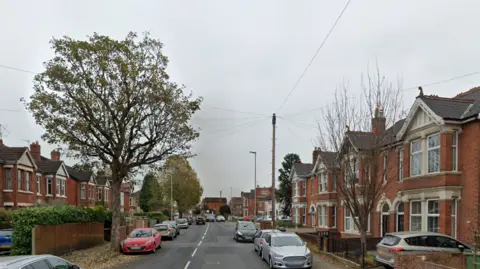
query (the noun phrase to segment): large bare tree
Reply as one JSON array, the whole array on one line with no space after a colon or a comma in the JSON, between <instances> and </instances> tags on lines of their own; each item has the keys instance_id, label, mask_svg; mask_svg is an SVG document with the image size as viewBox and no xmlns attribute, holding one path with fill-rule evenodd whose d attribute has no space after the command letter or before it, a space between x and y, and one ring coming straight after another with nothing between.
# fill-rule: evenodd
<instances>
[{"instance_id":1,"label":"large bare tree","mask_svg":"<svg viewBox=\"0 0 480 269\"><path fill-rule=\"evenodd\" d=\"M341 170L337 187L346 212L352 215L350 224L357 228L361 238L361 244L362 262L364 262L366 239L371 212L375 209L382 196L387 190L390 182L396 178L395 165L391 161L391 146L395 139L395 135L401 126L401 119L403 115L402 84L399 78L394 84L381 75L378 66L373 73L369 71L361 78L361 90L356 94L350 90L347 84L343 83L335 92L333 104L323 110L322 117L318 120L320 148L338 153L337 164Z\"/></svg>"},{"instance_id":2,"label":"large bare tree","mask_svg":"<svg viewBox=\"0 0 480 269\"><path fill-rule=\"evenodd\" d=\"M190 117L200 108L201 99L195 99L185 94L184 88L169 80L166 70L168 59L162 52L163 43L150 37L147 33L140 37L134 33L129 33L124 40L116 40L96 33L86 40L77 40L67 37L51 40L54 57L45 63L45 70L34 78L34 92L30 99L25 101L26 108L32 113L37 123L44 128L45 132L42 137L49 143L66 146L69 156L89 162L100 162L110 168L112 180L113 208L112 235L112 249L119 250L118 236L120 221L120 193L121 185L133 172L146 166L154 166L171 155L185 156L190 154L191 142L197 139L200 133L189 124Z\"/></svg>"}]
</instances>

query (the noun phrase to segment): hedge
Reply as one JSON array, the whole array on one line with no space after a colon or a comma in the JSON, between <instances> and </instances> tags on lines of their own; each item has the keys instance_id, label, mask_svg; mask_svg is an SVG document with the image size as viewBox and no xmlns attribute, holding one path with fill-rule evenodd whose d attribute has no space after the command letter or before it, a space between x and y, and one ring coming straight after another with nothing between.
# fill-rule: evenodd
<instances>
[{"instance_id":1,"label":"hedge","mask_svg":"<svg viewBox=\"0 0 480 269\"><path fill-rule=\"evenodd\" d=\"M14 211L10 215L12 220L13 236L12 235L13 242L11 251L12 255L31 255L32 239L32 230L35 225L54 225L68 223L104 222L108 218L108 214L102 206L98 206L94 208L71 206L64 206L60 207L46 207L26 208Z\"/></svg>"},{"instance_id":2,"label":"hedge","mask_svg":"<svg viewBox=\"0 0 480 269\"><path fill-rule=\"evenodd\" d=\"M166 217L162 212L139 212L132 214L137 217L146 217L146 218L159 220L161 222L168 219L167 215Z\"/></svg>"}]
</instances>

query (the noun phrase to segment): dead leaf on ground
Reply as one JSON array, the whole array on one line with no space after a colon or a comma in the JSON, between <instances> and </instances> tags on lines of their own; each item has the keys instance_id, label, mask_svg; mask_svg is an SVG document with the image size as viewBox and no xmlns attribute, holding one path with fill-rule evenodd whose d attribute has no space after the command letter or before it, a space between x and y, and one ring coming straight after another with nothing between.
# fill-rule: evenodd
<instances>
[{"instance_id":1,"label":"dead leaf on ground","mask_svg":"<svg viewBox=\"0 0 480 269\"><path fill-rule=\"evenodd\" d=\"M137 255L124 255L120 253L115 253L110 250L110 243L106 243L99 246L87 249L74 251L61 257L73 263L79 265L83 269L105 269L112 268L119 265L136 260L141 257Z\"/></svg>"}]
</instances>

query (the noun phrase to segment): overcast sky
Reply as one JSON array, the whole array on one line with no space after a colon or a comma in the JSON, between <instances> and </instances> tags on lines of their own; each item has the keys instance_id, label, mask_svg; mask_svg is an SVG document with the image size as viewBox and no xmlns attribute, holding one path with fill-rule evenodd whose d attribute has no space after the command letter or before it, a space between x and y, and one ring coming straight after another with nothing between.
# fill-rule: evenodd
<instances>
[{"instance_id":1,"label":"overcast sky","mask_svg":"<svg viewBox=\"0 0 480 269\"><path fill-rule=\"evenodd\" d=\"M66 35L80 39L95 32L121 39L130 31L148 31L165 44L164 53L171 59L168 71L174 81L184 84L198 96L204 96L203 109L194 118L193 123L202 129L200 140L195 144L194 151L198 156L190 161L198 173L204 189L204 196L230 196L231 188L235 197L253 187L253 155L249 154L250 149L257 152L257 178L259 186L271 185L271 146L272 130L270 117L280 106L313 56L346 2L341 0L288 1L284 0L258 1L118 1L0 1L0 64L34 72L42 72L42 63L53 56L48 43L51 38ZM360 74L377 61L383 75L393 80L401 74L406 89L480 71L480 42L478 13L480 0L449 1L445 0L353 0L335 29L296 89L278 114L276 163L278 168L284 155L290 152L299 154L303 162L311 162L312 143L316 135L315 124L321 110L307 111L331 103L334 88L343 81L348 81L353 94L358 91ZM32 93L32 74L0 67L0 123L8 129L3 138L9 146L23 146L40 138L42 132L18 100ZM450 97L480 84L480 75L475 75L423 88L425 93ZM418 92L407 89L404 93L405 106L409 108ZM42 142L42 153L47 157L53 147ZM234 113L228 109L249 113Z\"/></svg>"}]
</instances>

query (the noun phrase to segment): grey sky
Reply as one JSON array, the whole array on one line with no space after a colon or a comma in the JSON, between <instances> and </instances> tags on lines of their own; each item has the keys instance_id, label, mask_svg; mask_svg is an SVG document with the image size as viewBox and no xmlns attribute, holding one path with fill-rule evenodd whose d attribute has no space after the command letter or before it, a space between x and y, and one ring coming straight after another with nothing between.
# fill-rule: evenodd
<instances>
[{"instance_id":1,"label":"grey sky","mask_svg":"<svg viewBox=\"0 0 480 269\"><path fill-rule=\"evenodd\" d=\"M346 2L337 0L295 1L161 1L44 1L25 2L11 1L0 1L0 64L37 72L42 71L42 62L53 56L48 43L52 36L68 35L79 39L95 32L122 39L129 31L148 31L165 44L165 53L170 59L169 73L176 82L184 84L197 95L204 97L204 109L194 117L194 124L202 129L202 138L194 145L198 156L190 162L197 171L204 189L204 196L215 196L223 189L223 195L229 197L232 186L234 195L253 187L253 156L247 152L252 149L258 152L258 181L261 186L271 185L271 123L268 117L279 107L308 63ZM358 89L360 74L366 71L367 64L378 61L382 74L394 80L400 73L407 88L479 71L480 23L477 18L480 2L473 0L452 1L442 0L405 1L353 0L350 6L296 90L279 113L277 136L277 168L286 153L297 152L305 163L311 161L312 140L316 134L314 127L319 110L288 117L287 115L323 106L332 101L332 91L344 80L348 80L353 93ZM19 102L20 97L31 95L33 74L0 68L0 109L20 110L18 112L0 111L0 124L7 125L9 133L4 135L4 141L11 145L28 145L24 140L38 140L42 132ZM480 74L424 88L425 93L450 96L478 85ZM404 91L405 107L411 106L417 90ZM257 118L263 116L235 113L212 108L217 107L266 115L259 123ZM47 156L53 147L42 143L42 153Z\"/></svg>"}]
</instances>

